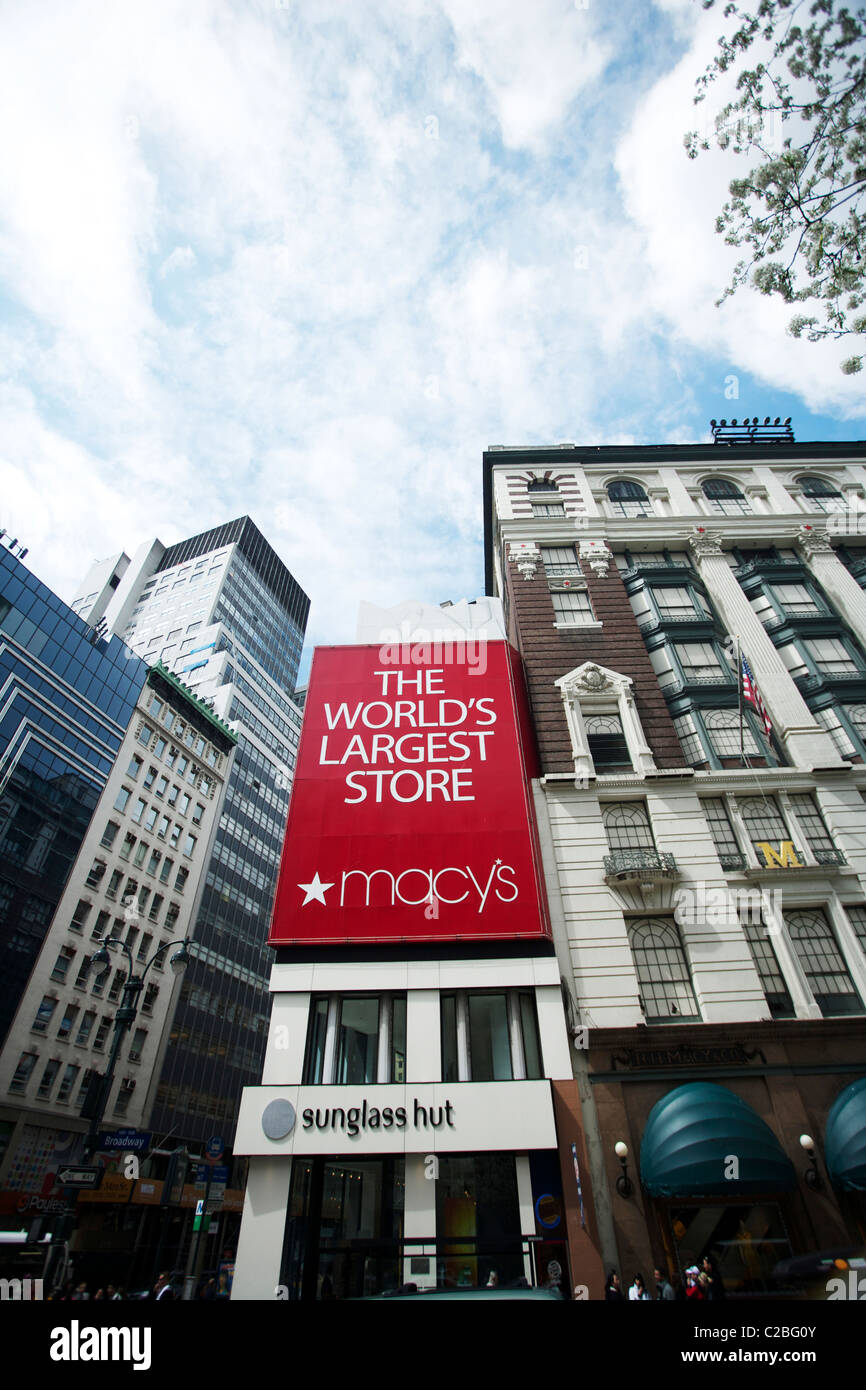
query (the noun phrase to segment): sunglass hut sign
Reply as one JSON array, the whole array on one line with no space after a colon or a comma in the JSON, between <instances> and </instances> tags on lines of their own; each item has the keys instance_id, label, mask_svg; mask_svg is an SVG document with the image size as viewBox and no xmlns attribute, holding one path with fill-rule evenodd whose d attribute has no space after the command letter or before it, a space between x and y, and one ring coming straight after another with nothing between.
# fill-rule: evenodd
<instances>
[{"instance_id":1,"label":"sunglass hut sign","mask_svg":"<svg viewBox=\"0 0 866 1390\"><path fill-rule=\"evenodd\" d=\"M388 660L395 649L363 646L318 649L314 657L270 939L272 944L540 936L548 933L537 855L528 778L535 773L519 657L505 641L485 643L484 662L457 643L436 648L433 660Z\"/></svg>"}]
</instances>

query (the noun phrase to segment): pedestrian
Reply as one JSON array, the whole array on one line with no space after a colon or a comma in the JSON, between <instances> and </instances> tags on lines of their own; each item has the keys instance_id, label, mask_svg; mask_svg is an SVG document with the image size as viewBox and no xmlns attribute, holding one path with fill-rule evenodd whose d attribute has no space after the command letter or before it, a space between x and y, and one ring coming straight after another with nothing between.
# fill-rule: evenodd
<instances>
[{"instance_id":1,"label":"pedestrian","mask_svg":"<svg viewBox=\"0 0 866 1390\"><path fill-rule=\"evenodd\" d=\"M725 1288L719 1270L714 1258L708 1254L703 1257L702 1264L702 1271L707 1275L708 1285L708 1291L707 1296L709 1300L716 1301L725 1298Z\"/></svg>"},{"instance_id":2,"label":"pedestrian","mask_svg":"<svg viewBox=\"0 0 866 1390\"><path fill-rule=\"evenodd\" d=\"M214 1299L221 1300L229 1299L232 1296L228 1287L227 1276L225 1273L220 1273L218 1285L214 1295ZM323 1291L322 1298L326 1296ZM329 1296L333 1297L332 1291Z\"/></svg>"},{"instance_id":3,"label":"pedestrian","mask_svg":"<svg viewBox=\"0 0 866 1390\"><path fill-rule=\"evenodd\" d=\"M620 1278L618 1274L615 1270L610 1270L605 1288L605 1301L610 1301L621 1302L625 1301L622 1291Z\"/></svg>"},{"instance_id":4,"label":"pedestrian","mask_svg":"<svg viewBox=\"0 0 866 1390\"><path fill-rule=\"evenodd\" d=\"M699 1276L700 1272L697 1266L691 1266L686 1269L686 1298L690 1301L702 1301L706 1299L706 1294L699 1281Z\"/></svg>"},{"instance_id":5,"label":"pedestrian","mask_svg":"<svg viewBox=\"0 0 866 1390\"><path fill-rule=\"evenodd\" d=\"M90 1299L90 1295L88 1291L86 1282L82 1281L75 1289L71 1296L71 1301L86 1301Z\"/></svg>"},{"instance_id":6,"label":"pedestrian","mask_svg":"<svg viewBox=\"0 0 866 1390\"><path fill-rule=\"evenodd\" d=\"M203 1301L213 1301L216 1294L217 1282L214 1277L210 1277L206 1282L202 1288L199 1295L199 1299Z\"/></svg>"},{"instance_id":7,"label":"pedestrian","mask_svg":"<svg viewBox=\"0 0 866 1390\"><path fill-rule=\"evenodd\" d=\"M656 1288L656 1301L675 1301L675 1290L665 1274L656 1267L653 1275Z\"/></svg>"},{"instance_id":8,"label":"pedestrian","mask_svg":"<svg viewBox=\"0 0 866 1390\"><path fill-rule=\"evenodd\" d=\"M628 1296L629 1301L649 1301L650 1297L641 1274L636 1273L633 1284L630 1288Z\"/></svg>"},{"instance_id":9,"label":"pedestrian","mask_svg":"<svg viewBox=\"0 0 866 1390\"><path fill-rule=\"evenodd\" d=\"M105 1291L105 1296L108 1301L116 1301L121 1300L122 1295L118 1289L112 1284L107 1284Z\"/></svg>"},{"instance_id":10,"label":"pedestrian","mask_svg":"<svg viewBox=\"0 0 866 1390\"><path fill-rule=\"evenodd\" d=\"M168 1272L161 1272L148 1299L155 1301L174 1301L174 1295L170 1286Z\"/></svg>"},{"instance_id":11,"label":"pedestrian","mask_svg":"<svg viewBox=\"0 0 866 1390\"><path fill-rule=\"evenodd\" d=\"M487 1283L486 1287L493 1288L499 1287L499 1277L497 1271L491 1271Z\"/></svg>"}]
</instances>

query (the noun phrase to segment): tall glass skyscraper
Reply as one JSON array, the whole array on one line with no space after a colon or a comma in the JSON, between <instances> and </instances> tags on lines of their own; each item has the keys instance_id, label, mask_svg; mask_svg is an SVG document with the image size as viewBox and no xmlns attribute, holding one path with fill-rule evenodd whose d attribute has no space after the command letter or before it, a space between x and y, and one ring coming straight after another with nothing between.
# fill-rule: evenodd
<instances>
[{"instance_id":1,"label":"tall glass skyscraper","mask_svg":"<svg viewBox=\"0 0 866 1390\"><path fill-rule=\"evenodd\" d=\"M230 1144L241 1090L260 1076L269 1016L268 978L271 960L266 941L301 723L301 714L293 700L310 601L248 516L166 548L148 541L130 561L125 555L93 567L74 605L94 622L98 616L149 663L162 660L238 734L238 744L194 931L194 964L187 969L163 1058L150 1123L154 1130L197 1144L217 1132Z\"/></svg>"},{"instance_id":2,"label":"tall glass skyscraper","mask_svg":"<svg viewBox=\"0 0 866 1390\"><path fill-rule=\"evenodd\" d=\"M0 973L0 1046L5 1038L97 802L108 777L148 669L116 636L105 641L5 548L0 550Z\"/></svg>"}]
</instances>

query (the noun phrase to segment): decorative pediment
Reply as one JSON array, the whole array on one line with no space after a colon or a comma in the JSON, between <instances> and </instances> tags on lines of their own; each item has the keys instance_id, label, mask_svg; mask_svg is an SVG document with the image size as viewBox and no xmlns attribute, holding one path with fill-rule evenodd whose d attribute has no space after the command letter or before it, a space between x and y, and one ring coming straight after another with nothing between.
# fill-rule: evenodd
<instances>
[{"instance_id":1,"label":"decorative pediment","mask_svg":"<svg viewBox=\"0 0 866 1390\"><path fill-rule=\"evenodd\" d=\"M634 698L632 678L593 662L588 661L554 682L562 697L572 745L576 785L585 787L588 779L597 775L592 756L586 721L597 720L602 712L615 713L628 748L633 770L642 776L656 769L653 755L644 735Z\"/></svg>"},{"instance_id":2,"label":"decorative pediment","mask_svg":"<svg viewBox=\"0 0 866 1390\"><path fill-rule=\"evenodd\" d=\"M595 695L608 696L613 700L618 700L622 694L630 694L633 681L628 677L592 662L587 661L555 682L564 697L575 696L581 699Z\"/></svg>"}]
</instances>

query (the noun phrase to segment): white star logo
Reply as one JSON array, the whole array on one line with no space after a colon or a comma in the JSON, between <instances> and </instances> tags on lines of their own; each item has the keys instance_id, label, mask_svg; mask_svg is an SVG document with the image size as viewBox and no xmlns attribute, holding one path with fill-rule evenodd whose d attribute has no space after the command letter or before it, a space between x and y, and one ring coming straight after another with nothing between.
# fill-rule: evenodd
<instances>
[{"instance_id":1,"label":"white star logo","mask_svg":"<svg viewBox=\"0 0 866 1390\"><path fill-rule=\"evenodd\" d=\"M323 883L317 871L312 881L308 883L299 883L297 886L305 891L306 895L301 905L302 907L307 905L310 901L314 899L326 906L325 895L326 891L334 885L333 883Z\"/></svg>"}]
</instances>

